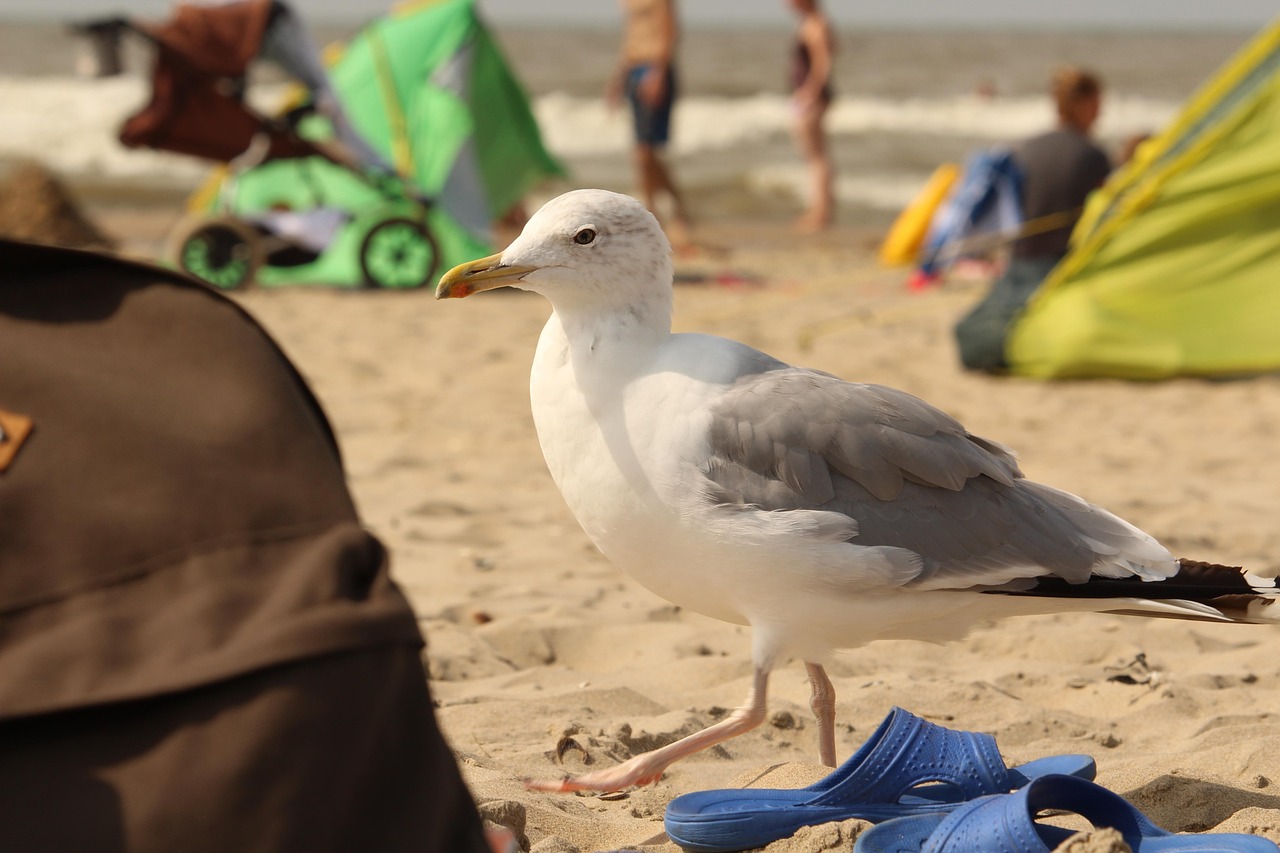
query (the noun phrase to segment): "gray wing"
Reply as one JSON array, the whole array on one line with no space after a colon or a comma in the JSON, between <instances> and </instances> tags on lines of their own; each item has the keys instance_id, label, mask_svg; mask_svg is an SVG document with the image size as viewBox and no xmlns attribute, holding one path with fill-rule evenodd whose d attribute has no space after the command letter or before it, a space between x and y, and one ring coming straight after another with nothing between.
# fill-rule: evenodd
<instances>
[{"instance_id":1,"label":"gray wing","mask_svg":"<svg viewBox=\"0 0 1280 853\"><path fill-rule=\"evenodd\" d=\"M935 587L994 587L1016 579L1052 574L1076 584L1096 573L1119 577L1145 573L1131 560L1167 557L1167 553L1144 534L1119 519L1068 494L1024 479L1012 450L969 433L955 419L909 394L882 386L848 383L818 371L786 367L741 377L713 405L710 437L712 456L705 469L711 499L720 504L776 511L804 509L838 512L857 522L856 544L904 549L920 556L923 569L911 584Z\"/></svg>"}]
</instances>

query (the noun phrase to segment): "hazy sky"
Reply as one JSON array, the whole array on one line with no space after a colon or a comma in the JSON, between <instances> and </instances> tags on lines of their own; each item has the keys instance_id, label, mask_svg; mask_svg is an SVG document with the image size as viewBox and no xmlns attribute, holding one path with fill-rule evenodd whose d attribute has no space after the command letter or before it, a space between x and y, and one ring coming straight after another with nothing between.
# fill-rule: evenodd
<instances>
[{"instance_id":1,"label":"hazy sky","mask_svg":"<svg viewBox=\"0 0 1280 853\"><path fill-rule=\"evenodd\" d=\"M842 27L873 26L982 26L1164 29L1257 28L1280 12L1276 0L1073 0L1059 4L1037 0L826 0L827 10ZM498 25L537 22L607 25L619 19L617 0L477 0L490 21ZM790 18L785 0L681 0L681 17L689 25L741 24L786 26ZM148 15L162 13L172 5L168 0L0 0L0 17L52 18L121 12ZM358 21L377 15L391 4L377 0L292 0L305 19Z\"/></svg>"}]
</instances>

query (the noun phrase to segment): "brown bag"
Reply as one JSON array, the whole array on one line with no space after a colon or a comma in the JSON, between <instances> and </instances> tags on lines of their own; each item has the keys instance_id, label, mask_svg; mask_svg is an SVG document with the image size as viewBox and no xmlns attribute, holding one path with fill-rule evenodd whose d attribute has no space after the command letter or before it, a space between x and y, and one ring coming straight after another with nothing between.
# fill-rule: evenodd
<instances>
[{"instance_id":1,"label":"brown bag","mask_svg":"<svg viewBox=\"0 0 1280 853\"><path fill-rule=\"evenodd\" d=\"M173 273L95 254L0 240L0 850L152 851L351 850L484 851L477 814L432 716L414 614L389 576L384 549L361 525L347 490L337 444L319 405L289 361L261 328L231 300Z\"/></svg>"}]
</instances>

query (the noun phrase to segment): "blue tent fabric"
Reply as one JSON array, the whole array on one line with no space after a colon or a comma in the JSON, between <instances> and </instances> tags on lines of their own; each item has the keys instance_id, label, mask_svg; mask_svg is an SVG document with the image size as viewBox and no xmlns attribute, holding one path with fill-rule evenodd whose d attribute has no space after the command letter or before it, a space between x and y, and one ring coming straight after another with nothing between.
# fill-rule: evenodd
<instances>
[{"instance_id":1,"label":"blue tent fabric","mask_svg":"<svg viewBox=\"0 0 1280 853\"><path fill-rule=\"evenodd\" d=\"M969 158L959 185L938 210L933 219L921 253L920 271L927 276L940 275L963 251L963 242L975 236L994 233L1016 233L1022 222L1021 201L1021 174L1010 148L994 147L978 151Z\"/></svg>"}]
</instances>

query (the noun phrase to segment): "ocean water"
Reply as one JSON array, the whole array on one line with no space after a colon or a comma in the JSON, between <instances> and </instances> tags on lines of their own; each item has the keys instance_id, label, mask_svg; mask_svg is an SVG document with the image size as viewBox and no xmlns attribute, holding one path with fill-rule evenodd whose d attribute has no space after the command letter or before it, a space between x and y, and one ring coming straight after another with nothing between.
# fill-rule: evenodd
<instances>
[{"instance_id":1,"label":"ocean water","mask_svg":"<svg viewBox=\"0 0 1280 853\"><path fill-rule=\"evenodd\" d=\"M1097 135L1114 151L1131 135L1156 131L1174 115L1180 103L1250 37L1248 33L851 32L840 32L835 85L837 96L827 120L836 171L840 221L875 225L891 220L941 162L960 162L976 148L1015 140L1050 126L1054 118L1045 90L1052 68L1067 62L1097 70L1108 87ZM698 216L784 219L799 210L805 175L789 137L786 79L790 33L778 30L692 29L684 33L680 49L681 95L675 116L670 161ZM208 173L208 164L178 155L124 150L114 137L121 120L146 100L147 49L137 44L129 51L126 76L94 82L74 74L80 42L58 25L0 22L0 161L31 157L40 159L72 183L99 193L184 193ZM618 33L607 31L494 27L509 60L528 91L548 147L567 163L573 185L631 189L629 122L625 112L608 110L600 95L615 60ZM267 70L256 74L250 96L265 110L279 101L284 85ZM319 43L348 38L355 28L313 26Z\"/></svg>"}]
</instances>

